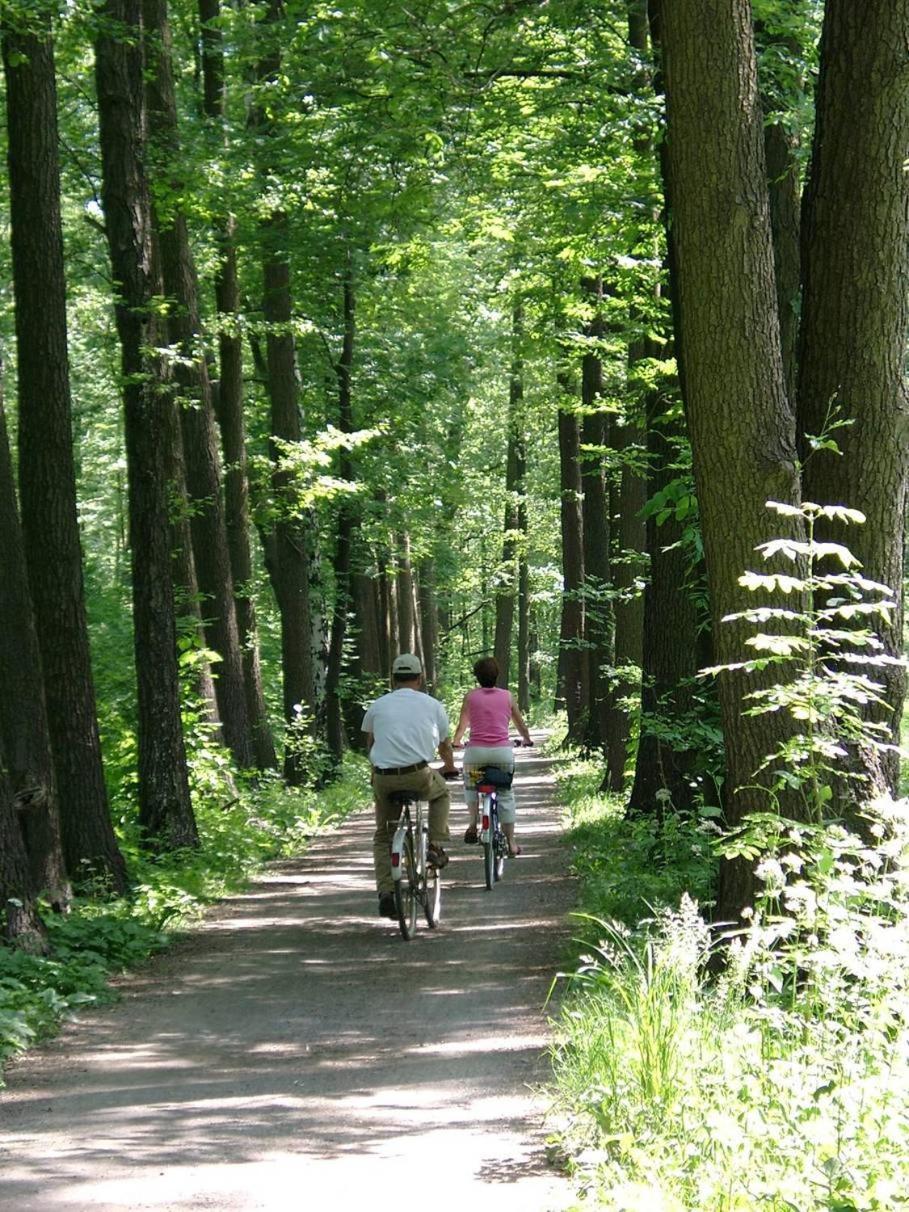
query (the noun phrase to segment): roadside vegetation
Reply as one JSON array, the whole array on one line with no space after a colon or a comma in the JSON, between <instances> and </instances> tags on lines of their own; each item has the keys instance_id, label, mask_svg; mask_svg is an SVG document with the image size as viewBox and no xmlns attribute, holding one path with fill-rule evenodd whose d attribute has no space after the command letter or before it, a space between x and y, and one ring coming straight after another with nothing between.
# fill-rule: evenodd
<instances>
[{"instance_id":1,"label":"roadside vegetation","mask_svg":"<svg viewBox=\"0 0 909 1212\"><path fill-rule=\"evenodd\" d=\"M736 670L754 674L784 664L789 676L749 695L754 711L781 710L792 723L789 739L761 767L772 776L766 812L751 813L735 829L721 828L717 811L703 799L682 816L665 800L649 814L627 816L619 798L598 794L598 764L579 760L566 764L561 785L582 893L577 922L580 956L570 977L553 1050L553 1116L557 1135L582 1192L582 1206L654 1212L880 1212L909 1207L909 800L869 792L865 778L855 773L854 752L881 746L882 729L867 718L867 706L879 701L880 687L870 675L887 664L870 623L890 610L889 592L860 576L847 549L815 540L816 507L802 507L807 539L766 544L764 555L784 554L794 562L791 608L774 612L779 634L767 636L768 609L756 606L743 620L760 629L747 640L751 654ZM715 920L716 869L720 858L753 863L757 878L754 899L735 924ZM779 578L749 572L744 579L756 593L778 586ZM862 516L831 506L852 522Z\"/></svg>"}]
</instances>

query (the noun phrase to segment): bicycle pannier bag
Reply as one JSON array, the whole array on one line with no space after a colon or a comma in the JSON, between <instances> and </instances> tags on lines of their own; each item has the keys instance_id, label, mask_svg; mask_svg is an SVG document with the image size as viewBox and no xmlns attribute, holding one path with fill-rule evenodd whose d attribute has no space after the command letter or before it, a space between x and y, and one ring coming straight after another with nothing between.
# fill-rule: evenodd
<instances>
[{"instance_id":1,"label":"bicycle pannier bag","mask_svg":"<svg viewBox=\"0 0 909 1212\"><path fill-rule=\"evenodd\" d=\"M505 770L497 767L487 766L484 772L484 781L489 784L496 787L506 789L512 787L513 777L513 771Z\"/></svg>"}]
</instances>

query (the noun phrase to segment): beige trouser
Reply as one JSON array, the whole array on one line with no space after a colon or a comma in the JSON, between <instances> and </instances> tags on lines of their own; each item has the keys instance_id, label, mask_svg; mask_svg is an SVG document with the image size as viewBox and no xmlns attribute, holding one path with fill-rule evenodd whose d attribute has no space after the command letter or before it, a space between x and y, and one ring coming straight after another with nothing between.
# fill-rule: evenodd
<instances>
[{"instance_id":1,"label":"beige trouser","mask_svg":"<svg viewBox=\"0 0 909 1212\"><path fill-rule=\"evenodd\" d=\"M373 851L376 885L379 893L393 891L394 887L391 866L390 854L395 826L401 811L400 804L389 803L388 796L392 791L414 791L420 798L429 802L429 842L439 844L450 837L449 828L450 798L446 782L437 771L427 766L420 770L401 775L384 775L373 769L372 778L376 826L373 842Z\"/></svg>"}]
</instances>

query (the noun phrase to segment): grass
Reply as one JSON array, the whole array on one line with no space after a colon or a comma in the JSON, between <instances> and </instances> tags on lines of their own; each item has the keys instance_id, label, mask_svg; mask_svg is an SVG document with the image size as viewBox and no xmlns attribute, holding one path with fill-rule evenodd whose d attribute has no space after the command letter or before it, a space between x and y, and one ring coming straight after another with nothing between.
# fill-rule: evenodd
<instances>
[{"instance_id":1,"label":"grass","mask_svg":"<svg viewBox=\"0 0 909 1212\"><path fill-rule=\"evenodd\" d=\"M552 1124L579 1188L579 1207L632 1212L889 1212L909 1207L909 919L905 857L909 817L906 803L887 806L875 847L835 829L789 839L776 875L767 866L767 897L744 936L727 950L722 976L711 975L710 958L718 943L699 912L698 897L711 887L714 874L709 820L658 828L653 821L624 821L620 804L595 792L599 772L572 762L561 782L584 907L578 921L579 953L561 1009L553 1051Z\"/></svg>"}]
</instances>

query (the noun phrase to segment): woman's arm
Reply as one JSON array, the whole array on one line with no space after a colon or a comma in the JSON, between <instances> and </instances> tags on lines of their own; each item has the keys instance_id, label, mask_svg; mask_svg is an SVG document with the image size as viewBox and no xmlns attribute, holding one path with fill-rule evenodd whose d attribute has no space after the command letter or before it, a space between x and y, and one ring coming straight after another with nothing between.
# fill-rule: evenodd
<instances>
[{"instance_id":1,"label":"woman's arm","mask_svg":"<svg viewBox=\"0 0 909 1212\"><path fill-rule=\"evenodd\" d=\"M454 747L458 747L461 743L463 736L467 729L469 721L468 702L468 697L465 695L462 703L459 720L455 732L452 743Z\"/></svg>"},{"instance_id":2,"label":"woman's arm","mask_svg":"<svg viewBox=\"0 0 909 1212\"><path fill-rule=\"evenodd\" d=\"M529 731L514 699L512 695L511 718L526 744L533 744L529 732Z\"/></svg>"}]
</instances>

